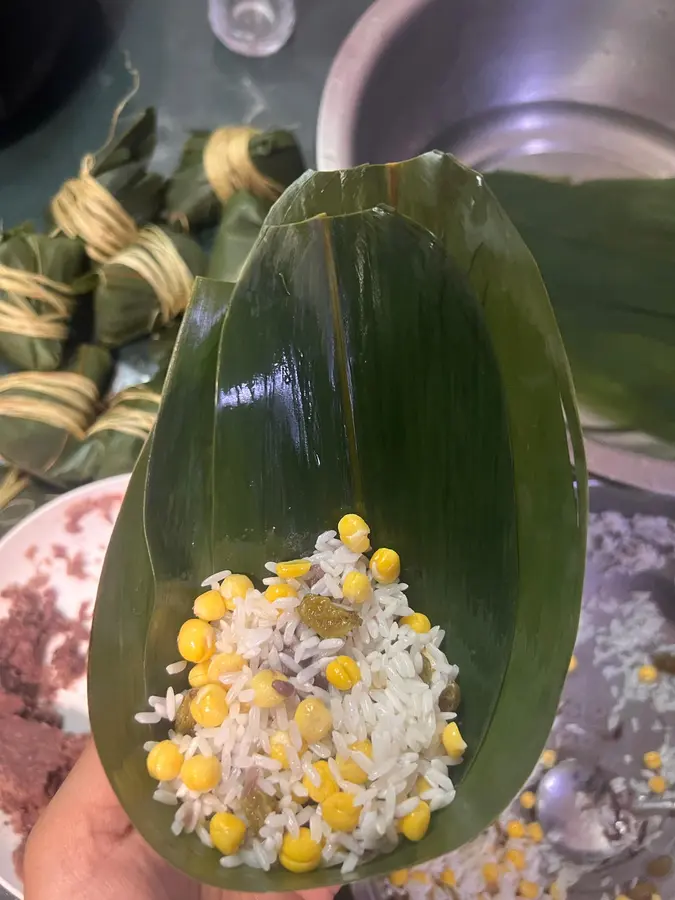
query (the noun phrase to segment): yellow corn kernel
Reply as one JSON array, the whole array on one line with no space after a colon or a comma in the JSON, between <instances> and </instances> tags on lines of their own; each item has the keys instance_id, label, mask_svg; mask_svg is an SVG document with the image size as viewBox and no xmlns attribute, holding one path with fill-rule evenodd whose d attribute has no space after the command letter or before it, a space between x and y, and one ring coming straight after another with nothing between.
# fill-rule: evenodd
<instances>
[{"instance_id":1,"label":"yellow corn kernel","mask_svg":"<svg viewBox=\"0 0 675 900\"><path fill-rule=\"evenodd\" d=\"M362 604L369 600L372 596L373 592L370 580L366 574L356 571L351 571L345 576L342 587L344 597L351 602L358 604Z\"/></svg>"},{"instance_id":2,"label":"yellow corn kernel","mask_svg":"<svg viewBox=\"0 0 675 900\"><path fill-rule=\"evenodd\" d=\"M275 584L269 585L265 591L265 597L271 603L278 599L296 597L298 592L290 585L285 583L277 583Z\"/></svg>"},{"instance_id":3,"label":"yellow corn kernel","mask_svg":"<svg viewBox=\"0 0 675 900\"><path fill-rule=\"evenodd\" d=\"M508 836L514 839L519 839L525 837L525 828L522 822L514 819L509 821L506 826L506 831Z\"/></svg>"},{"instance_id":4,"label":"yellow corn kernel","mask_svg":"<svg viewBox=\"0 0 675 900\"><path fill-rule=\"evenodd\" d=\"M291 746L291 741L287 732L283 731L277 731L270 736L270 757L278 761L285 770L289 767L289 762L287 754L287 748ZM303 742L303 744L298 752L302 754L306 748Z\"/></svg>"},{"instance_id":5,"label":"yellow corn kernel","mask_svg":"<svg viewBox=\"0 0 675 900\"><path fill-rule=\"evenodd\" d=\"M362 809L354 805L353 796L346 792L339 791L330 795L321 805L321 811L323 819L334 831L343 832L351 832L357 827Z\"/></svg>"},{"instance_id":6,"label":"yellow corn kernel","mask_svg":"<svg viewBox=\"0 0 675 900\"><path fill-rule=\"evenodd\" d=\"M409 841L418 841L422 839L427 832L430 822L431 813L429 805L425 801L420 800L417 807L409 814L401 818L398 824L398 829Z\"/></svg>"},{"instance_id":7,"label":"yellow corn kernel","mask_svg":"<svg viewBox=\"0 0 675 900\"><path fill-rule=\"evenodd\" d=\"M556 764L557 758L557 754L555 750L551 749L547 749L542 752L540 759L540 763L547 768L552 768Z\"/></svg>"},{"instance_id":8,"label":"yellow corn kernel","mask_svg":"<svg viewBox=\"0 0 675 900\"><path fill-rule=\"evenodd\" d=\"M198 663L205 662L213 655L215 648L215 630L210 624L200 619L194 618L186 621L180 629L177 642L180 655L189 662Z\"/></svg>"},{"instance_id":9,"label":"yellow corn kernel","mask_svg":"<svg viewBox=\"0 0 675 900\"><path fill-rule=\"evenodd\" d=\"M193 609L194 615L198 618L208 622L217 620L223 617L226 613L227 609L223 598L219 591L215 590L208 590L197 597L194 602Z\"/></svg>"},{"instance_id":10,"label":"yellow corn kernel","mask_svg":"<svg viewBox=\"0 0 675 900\"><path fill-rule=\"evenodd\" d=\"M292 837L289 833L285 833L279 853L279 861L284 868L295 873L306 873L314 870L319 866L321 859L321 844L312 840L309 828L300 828L298 837Z\"/></svg>"},{"instance_id":11,"label":"yellow corn kernel","mask_svg":"<svg viewBox=\"0 0 675 900\"><path fill-rule=\"evenodd\" d=\"M615 900L630 900L630 898L626 895L622 893L616 896ZM556 898L553 898L553 900L556 900Z\"/></svg>"},{"instance_id":12,"label":"yellow corn kernel","mask_svg":"<svg viewBox=\"0 0 675 900\"><path fill-rule=\"evenodd\" d=\"M277 577L288 579L294 579L301 578L309 572L311 567L311 562L307 559L299 559L277 563Z\"/></svg>"},{"instance_id":13,"label":"yellow corn kernel","mask_svg":"<svg viewBox=\"0 0 675 900\"><path fill-rule=\"evenodd\" d=\"M361 673L357 662L349 656L341 655L326 666L326 677L330 684L342 691L347 691L352 689L361 679Z\"/></svg>"},{"instance_id":14,"label":"yellow corn kernel","mask_svg":"<svg viewBox=\"0 0 675 900\"><path fill-rule=\"evenodd\" d=\"M294 715L294 719L304 741L308 744L316 743L324 738L332 728L332 713L319 698L309 697L300 702Z\"/></svg>"},{"instance_id":15,"label":"yellow corn kernel","mask_svg":"<svg viewBox=\"0 0 675 900\"><path fill-rule=\"evenodd\" d=\"M431 623L428 617L421 613L415 613L402 617L399 621L399 625L406 625L417 633L422 634L428 633L431 628Z\"/></svg>"},{"instance_id":16,"label":"yellow corn kernel","mask_svg":"<svg viewBox=\"0 0 675 900\"><path fill-rule=\"evenodd\" d=\"M200 688L209 683L208 673L210 661L203 662L193 666L188 673L188 680L191 687L196 688Z\"/></svg>"},{"instance_id":17,"label":"yellow corn kernel","mask_svg":"<svg viewBox=\"0 0 675 900\"><path fill-rule=\"evenodd\" d=\"M155 745L149 753L146 762L148 772L151 777L159 781L171 781L179 776L183 762L183 757L177 746L169 740L164 740Z\"/></svg>"},{"instance_id":18,"label":"yellow corn kernel","mask_svg":"<svg viewBox=\"0 0 675 900\"><path fill-rule=\"evenodd\" d=\"M544 834L542 826L537 822L532 823L528 824L526 829L528 837L536 843L542 842L544 838Z\"/></svg>"},{"instance_id":19,"label":"yellow corn kernel","mask_svg":"<svg viewBox=\"0 0 675 900\"><path fill-rule=\"evenodd\" d=\"M225 856L235 854L243 842L246 831L246 825L240 818L230 813L220 813L214 814L209 824L209 831L211 839L216 849Z\"/></svg>"},{"instance_id":20,"label":"yellow corn kernel","mask_svg":"<svg viewBox=\"0 0 675 900\"><path fill-rule=\"evenodd\" d=\"M389 875L389 882L395 887L402 887L407 884L409 877L409 869L401 869L393 872Z\"/></svg>"},{"instance_id":21,"label":"yellow corn kernel","mask_svg":"<svg viewBox=\"0 0 675 900\"><path fill-rule=\"evenodd\" d=\"M456 887L456 877L454 872L451 868L447 868L441 873L440 878L440 882L445 885L451 887Z\"/></svg>"},{"instance_id":22,"label":"yellow corn kernel","mask_svg":"<svg viewBox=\"0 0 675 900\"><path fill-rule=\"evenodd\" d=\"M359 785L366 783L368 777L365 771L350 757L345 757L338 755L336 760L341 777L347 781ZM370 759L372 758L372 743L368 740L363 741L358 741L350 745L349 749L362 753Z\"/></svg>"},{"instance_id":23,"label":"yellow corn kernel","mask_svg":"<svg viewBox=\"0 0 675 900\"><path fill-rule=\"evenodd\" d=\"M660 753L657 751L649 751L644 754L643 759L645 767L651 770L658 770L662 765L662 761Z\"/></svg>"},{"instance_id":24,"label":"yellow corn kernel","mask_svg":"<svg viewBox=\"0 0 675 900\"><path fill-rule=\"evenodd\" d=\"M253 582L247 576L240 574L232 574L224 579L220 586L220 592L224 599L227 609L231 611L235 610L235 600L245 598L248 591L254 588Z\"/></svg>"},{"instance_id":25,"label":"yellow corn kernel","mask_svg":"<svg viewBox=\"0 0 675 900\"><path fill-rule=\"evenodd\" d=\"M539 887L533 882L525 880L520 880L518 887L518 895L529 900L535 900L539 895Z\"/></svg>"},{"instance_id":26,"label":"yellow corn kernel","mask_svg":"<svg viewBox=\"0 0 675 900\"><path fill-rule=\"evenodd\" d=\"M208 684L199 690L190 703L190 713L197 724L207 728L214 728L220 726L228 715L229 709L227 699L227 692L221 684Z\"/></svg>"},{"instance_id":27,"label":"yellow corn kernel","mask_svg":"<svg viewBox=\"0 0 675 900\"><path fill-rule=\"evenodd\" d=\"M361 554L367 552L370 548L370 543L369 538L370 528L362 517L356 514L347 514L340 519L338 526L338 531L341 541L353 552Z\"/></svg>"},{"instance_id":28,"label":"yellow corn kernel","mask_svg":"<svg viewBox=\"0 0 675 900\"><path fill-rule=\"evenodd\" d=\"M638 671L638 678L640 682L647 684L651 684L657 681L658 677L658 671L655 666L648 664L640 667Z\"/></svg>"},{"instance_id":29,"label":"yellow corn kernel","mask_svg":"<svg viewBox=\"0 0 675 900\"><path fill-rule=\"evenodd\" d=\"M516 849L511 849L506 852L505 857L506 861L512 865L516 870L521 871L525 868L526 861L524 853L520 850Z\"/></svg>"},{"instance_id":30,"label":"yellow corn kernel","mask_svg":"<svg viewBox=\"0 0 675 900\"><path fill-rule=\"evenodd\" d=\"M558 882L554 882L548 887L548 892L552 900L563 900L562 892ZM621 895L615 899L620 900L623 895ZM624 900L628 900L629 899L624 897Z\"/></svg>"},{"instance_id":31,"label":"yellow corn kernel","mask_svg":"<svg viewBox=\"0 0 675 900\"><path fill-rule=\"evenodd\" d=\"M489 861L482 866L482 874L487 885L495 885L498 883L501 872L499 865Z\"/></svg>"},{"instance_id":32,"label":"yellow corn kernel","mask_svg":"<svg viewBox=\"0 0 675 900\"><path fill-rule=\"evenodd\" d=\"M180 778L189 790L201 792L210 791L218 785L221 775L221 764L217 757L213 756L209 757L200 755L196 755L184 761L180 773Z\"/></svg>"},{"instance_id":33,"label":"yellow corn kernel","mask_svg":"<svg viewBox=\"0 0 675 900\"><path fill-rule=\"evenodd\" d=\"M423 776L419 776L416 780L414 787L414 792L418 795L424 794L427 791L431 789L431 785L427 779Z\"/></svg>"},{"instance_id":34,"label":"yellow corn kernel","mask_svg":"<svg viewBox=\"0 0 675 900\"><path fill-rule=\"evenodd\" d=\"M668 789L668 783L664 777L660 775L654 775L648 781L648 787L651 792L657 794L662 794Z\"/></svg>"},{"instance_id":35,"label":"yellow corn kernel","mask_svg":"<svg viewBox=\"0 0 675 900\"><path fill-rule=\"evenodd\" d=\"M288 678L281 673L275 672L271 670L265 669L256 673L251 680L250 685L254 692L254 698L253 703L260 708L272 708L280 705L285 702L286 698L273 687L273 682L278 681L288 682Z\"/></svg>"},{"instance_id":36,"label":"yellow corn kernel","mask_svg":"<svg viewBox=\"0 0 675 900\"><path fill-rule=\"evenodd\" d=\"M240 671L245 666L245 661L243 657L236 653L218 653L213 656L209 662L207 673L207 678L209 682L218 682L220 676Z\"/></svg>"},{"instance_id":37,"label":"yellow corn kernel","mask_svg":"<svg viewBox=\"0 0 675 900\"><path fill-rule=\"evenodd\" d=\"M526 791L521 794L520 799L520 805L525 809L530 810L534 808L536 804L536 795L531 791Z\"/></svg>"},{"instance_id":38,"label":"yellow corn kernel","mask_svg":"<svg viewBox=\"0 0 675 900\"><path fill-rule=\"evenodd\" d=\"M429 884L430 880L429 876L425 872L421 871L413 871L410 875L410 880L422 884Z\"/></svg>"},{"instance_id":39,"label":"yellow corn kernel","mask_svg":"<svg viewBox=\"0 0 675 900\"><path fill-rule=\"evenodd\" d=\"M461 758L467 746L462 737L458 727L455 722L449 722L444 728L442 734L442 742L447 754L454 759Z\"/></svg>"},{"instance_id":40,"label":"yellow corn kernel","mask_svg":"<svg viewBox=\"0 0 675 900\"><path fill-rule=\"evenodd\" d=\"M388 548L379 548L373 555L370 562L370 568L372 576L378 583L387 584L395 582L399 576L400 572L400 558L397 552Z\"/></svg>"},{"instance_id":41,"label":"yellow corn kernel","mask_svg":"<svg viewBox=\"0 0 675 900\"><path fill-rule=\"evenodd\" d=\"M330 771L327 761L321 760L313 764L320 778L320 784L316 785L307 775L303 776L302 783L308 792L310 799L316 803L323 803L332 795L338 792L338 786Z\"/></svg>"},{"instance_id":42,"label":"yellow corn kernel","mask_svg":"<svg viewBox=\"0 0 675 900\"><path fill-rule=\"evenodd\" d=\"M568 668L568 673L571 673L575 671L577 667L578 663L577 657L574 655L571 656Z\"/></svg>"}]
</instances>

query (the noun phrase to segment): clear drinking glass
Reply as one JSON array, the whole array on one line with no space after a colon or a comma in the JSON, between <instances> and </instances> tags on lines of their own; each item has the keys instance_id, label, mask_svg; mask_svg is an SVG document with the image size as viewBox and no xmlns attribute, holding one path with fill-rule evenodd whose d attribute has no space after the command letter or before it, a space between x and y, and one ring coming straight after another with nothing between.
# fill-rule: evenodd
<instances>
[{"instance_id":1,"label":"clear drinking glass","mask_svg":"<svg viewBox=\"0 0 675 900\"><path fill-rule=\"evenodd\" d=\"M294 29L296 17L295 0L209 0L209 22L216 37L228 48L242 55L257 57L268 56L277 52L289 39Z\"/></svg>"}]
</instances>

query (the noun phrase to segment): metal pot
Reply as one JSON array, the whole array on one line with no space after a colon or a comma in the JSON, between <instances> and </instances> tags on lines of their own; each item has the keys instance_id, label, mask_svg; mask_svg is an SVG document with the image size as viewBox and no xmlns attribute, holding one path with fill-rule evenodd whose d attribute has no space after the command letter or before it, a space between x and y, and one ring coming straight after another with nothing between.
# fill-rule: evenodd
<instances>
[{"instance_id":1,"label":"metal pot","mask_svg":"<svg viewBox=\"0 0 675 900\"><path fill-rule=\"evenodd\" d=\"M539 0L377 0L356 25L339 52L327 80L319 116L317 150L319 168L338 168L366 162L383 162L406 158L432 147L452 152L468 164L484 171L499 167L552 175L593 176L669 176L675 174L675 94L670 87L675 66L675 4L666 0L628 0L624 2Z\"/></svg>"}]
</instances>

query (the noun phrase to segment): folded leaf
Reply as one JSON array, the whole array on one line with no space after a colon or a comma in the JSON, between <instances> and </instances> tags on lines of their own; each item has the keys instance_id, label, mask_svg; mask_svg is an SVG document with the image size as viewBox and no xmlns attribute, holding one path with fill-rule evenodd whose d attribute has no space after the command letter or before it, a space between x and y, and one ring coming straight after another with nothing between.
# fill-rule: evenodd
<instances>
[{"instance_id":1,"label":"folded leaf","mask_svg":"<svg viewBox=\"0 0 675 900\"><path fill-rule=\"evenodd\" d=\"M672 251L675 241L675 180L610 180L581 183L555 182L515 173L497 172L485 177L525 238L538 263L554 305L572 367L577 392L589 427L588 436L616 446L639 445L640 451L675 459L675 314L675 257ZM606 426L591 425L591 418L605 420ZM656 440L640 439L641 431Z\"/></svg>"},{"instance_id":2,"label":"folded leaf","mask_svg":"<svg viewBox=\"0 0 675 900\"><path fill-rule=\"evenodd\" d=\"M75 281L88 270L89 262L81 242L61 236L52 237L23 231L0 242L0 357L14 368L43 371L58 369L69 332L70 322L77 299L87 292L88 286L77 286Z\"/></svg>"},{"instance_id":3,"label":"folded leaf","mask_svg":"<svg viewBox=\"0 0 675 900\"><path fill-rule=\"evenodd\" d=\"M83 345L78 348L68 369L63 372L22 372L0 377L0 456L23 471L49 481L51 471L63 456L68 454L83 437L86 429L95 419L100 395L109 378L112 362L109 352L101 347Z\"/></svg>"},{"instance_id":4,"label":"folded leaf","mask_svg":"<svg viewBox=\"0 0 675 900\"><path fill-rule=\"evenodd\" d=\"M304 890L346 879L328 868L299 877L283 870L226 869L194 836L172 837L172 810L151 802L152 787L140 748L153 731L132 722L148 694L167 690L166 665L175 660L177 633L205 576L225 566L260 579L265 561L306 554L316 535L351 509L364 514L379 544L398 548L416 607L447 631L448 656L460 664L463 699L461 727L473 752L464 771L454 770L458 799L434 818L428 837L360 867L345 880L367 877L444 853L472 837L501 811L528 775L548 734L576 632L585 554L586 483L582 448L570 462L567 439L580 448L580 430L564 352L537 269L524 245L478 176L438 153L397 166L308 175L274 206L230 297L230 287L199 279L179 337L149 454L134 476L101 582L91 649L90 701L94 734L104 766L135 827L171 864L203 881L235 890ZM121 673L112 686L108 672Z\"/></svg>"},{"instance_id":5,"label":"folded leaf","mask_svg":"<svg viewBox=\"0 0 675 900\"><path fill-rule=\"evenodd\" d=\"M269 202L242 191L235 194L224 207L220 224L216 233L209 261L207 273L209 278L229 282L236 282L243 266L258 236L264 220L270 206Z\"/></svg>"}]
</instances>

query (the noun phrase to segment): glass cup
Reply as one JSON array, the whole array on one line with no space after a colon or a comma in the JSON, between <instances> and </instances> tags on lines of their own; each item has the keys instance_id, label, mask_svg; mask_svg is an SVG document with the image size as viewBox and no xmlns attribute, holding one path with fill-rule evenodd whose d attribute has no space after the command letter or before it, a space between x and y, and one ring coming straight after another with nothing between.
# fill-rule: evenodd
<instances>
[{"instance_id":1,"label":"glass cup","mask_svg":"<svg viewBox=\"0 0 675 900\"><path fill-rule=\"evenodd\" d=\"M289 39L294 30L296 18L295 0L209 0L209 20L212 31L219 40L232 51L246 56L257 57L269 56L277 52Z\"/></svg>"}]
</instances>

